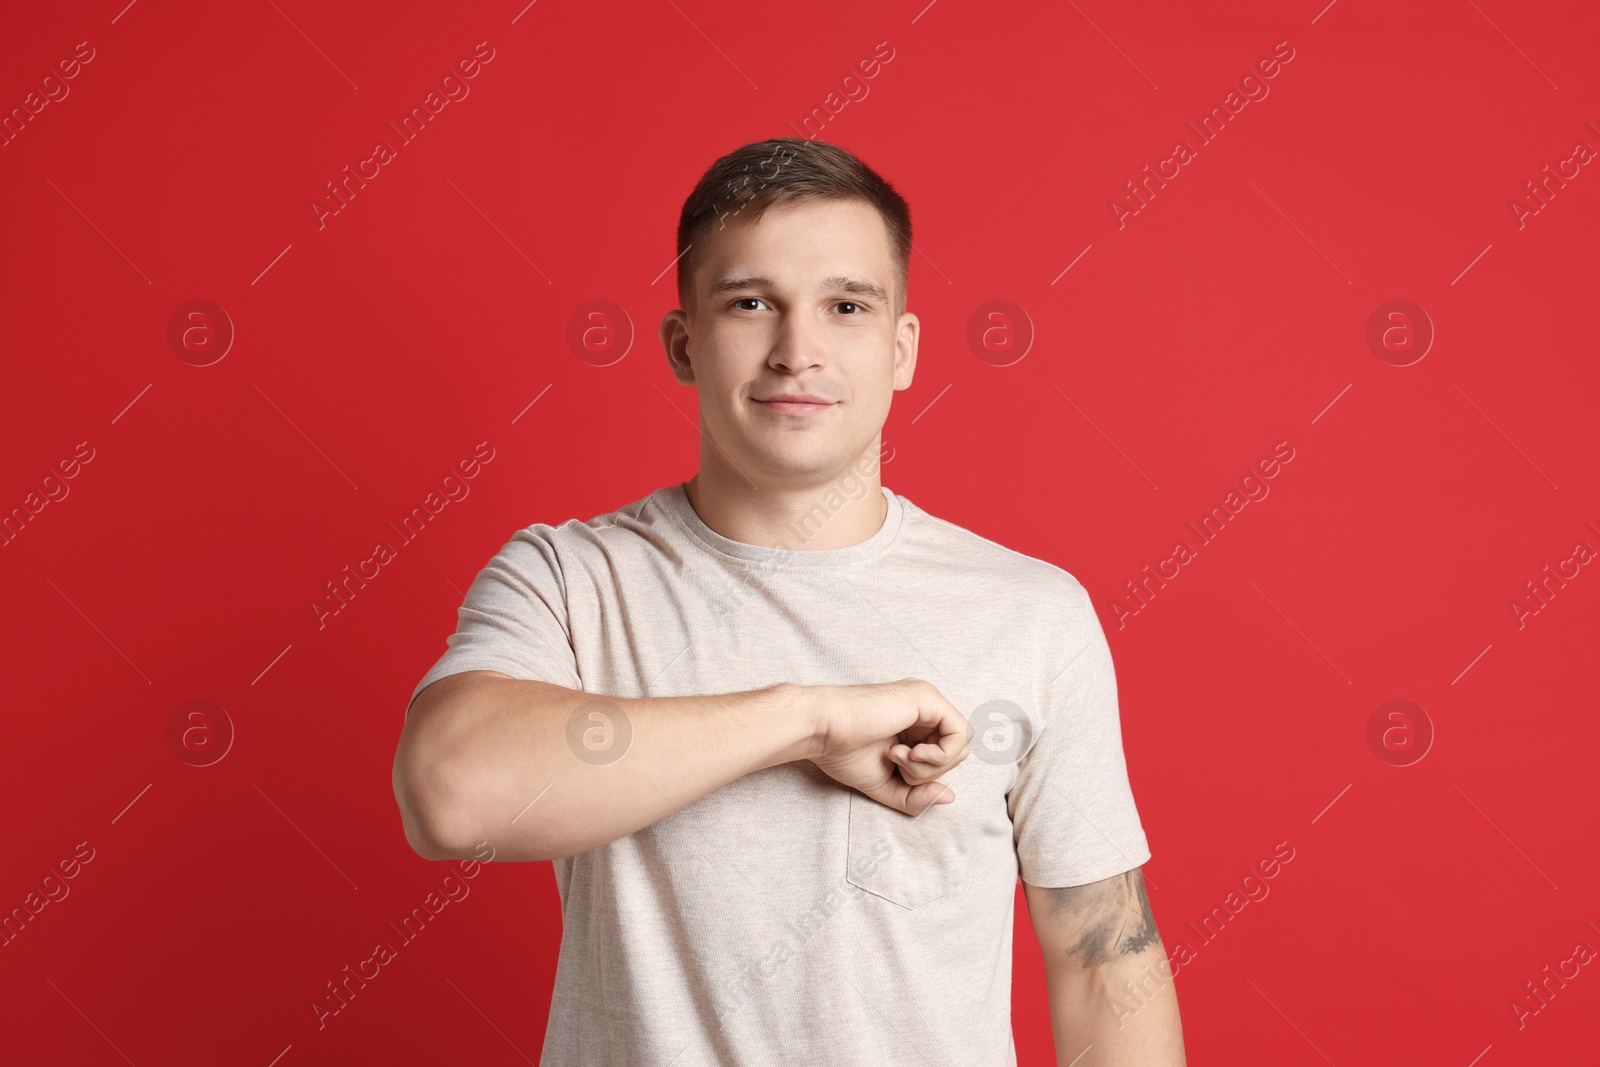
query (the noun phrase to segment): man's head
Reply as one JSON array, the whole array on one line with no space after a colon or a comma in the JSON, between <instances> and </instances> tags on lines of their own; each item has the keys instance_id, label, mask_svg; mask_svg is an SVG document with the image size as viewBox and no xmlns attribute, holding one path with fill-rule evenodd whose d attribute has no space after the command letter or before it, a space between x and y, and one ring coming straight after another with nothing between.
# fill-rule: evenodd
<instances>
[{"instance_id":1,"label":"man's head","mask_svg":"<svg viewBox=\"0 0 1600 1067\"><path fill-rule=\"evenodd\" d=\"M919 322L905 310L911 233L909 206L889 184L844 149L822 142L785 138L750 144L716 161L686 200L679 219L678 289L681 307L666 314L659 331L677 381L697 386L702 429L710 443L702 447L702 474L710 464L748 482L799 486L833 479L871 450L874 458L893 392L909 387L914 372ZM815 409L775 406L772 397L809 393L830 403Z\"/></svg>"}]
</instances>

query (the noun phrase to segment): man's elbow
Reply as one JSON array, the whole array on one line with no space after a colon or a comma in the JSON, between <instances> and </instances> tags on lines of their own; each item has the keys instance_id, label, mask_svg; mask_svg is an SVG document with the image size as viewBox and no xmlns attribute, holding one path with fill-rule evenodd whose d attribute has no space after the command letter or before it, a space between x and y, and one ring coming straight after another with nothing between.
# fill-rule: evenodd
<instances>
[{"instance_id":1,"label":"man's elbow","mask_svg":"<svg viewBox=\"0 0 1600 1067\"><path fill-rule=\"evenodd\" d=\"M426 761L407 757L403 750L396 758L393 770L393 786L407 844L422 858L432 861L469 858L475 844L447 776L439 767Z\"/></svg>"},{"instance_id":2,"label":"man's elbow","mask_svg":"<svg viewBox=\"0 0 1600 1067\"><path fill-rule=\"evenodd\" d=\"M486 850L498 860L507 862L542 861L572 855L582 849L561 847L561 843L549 839L534 819L523 819L515 828L505 823L497 834L485 830L490 824L477 809L483 803L445 766L436 761L405 758L403 754L396 758L393 773L393 786L406 840L416 854L429 861L482 859Z\"/></svg>"},{"instance_id":3,"label":"man's elbow","mask_svg":"<svg viewBox=\"0 0 1600 1067\"><path fill-rule=\"evenodd\" d=\"M1088 1004L1103 1005L1131 999L1138 1001L1152 998L1165 986L1170 985L1175 973L1162 942L1158 939L1138 951L1086 965L1066 952L1045 948L1047 980L1060 995Z\"/></svg>"}]
</instances>

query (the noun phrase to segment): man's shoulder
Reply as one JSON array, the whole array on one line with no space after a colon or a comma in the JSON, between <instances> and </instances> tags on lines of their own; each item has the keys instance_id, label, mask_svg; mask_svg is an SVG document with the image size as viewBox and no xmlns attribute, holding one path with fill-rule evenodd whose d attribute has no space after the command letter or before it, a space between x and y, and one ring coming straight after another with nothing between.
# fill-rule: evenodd
<instances>
[{"instance_id":1,"label":"man's shoulder","mask_svg":"<svg viewBox=\"0 0 1600 1067\"><path fill-rule=\"evenodd\" d=\"M559 521L536 521L513 531L501 555L521 565L531 566L538 557L555 570L612 566L628 554L630 544L658 543L670 536L669 526L672 521L662 495L671 489L665 486L607 512L584 519L574 517Z\"/></svg>"},{"instance_id":2,"label":"man's shoulder","mask_svg":"<svg viewBox=\"0 0 1600 1067\"><path fill-rule=\"evenodd\" d=\"M903 498L904 505L922 530L921 539L960 561L961 569L985 583L1000 582L1055 604L1064 598L1087 605L1089 598L1086 589L1074 574L1054 562L1028 554L982 535L953 521L933 514Z\"/></svg>"},{"instance_id":3,"label":"man's shoulder","mask_svg":"<svg viewBox=\"0 0 1600 1067\"><path fill-rule=\"evenodd\" d=\"M672 487L661 487L614 509L585 519L573 517L560 521L537 521L522 528L516 533L531 535L554 544L565 545L591 541L594 536L619 527L634 529L661 525L668 520L663 497Z\"/></svg>"}]
</instances>

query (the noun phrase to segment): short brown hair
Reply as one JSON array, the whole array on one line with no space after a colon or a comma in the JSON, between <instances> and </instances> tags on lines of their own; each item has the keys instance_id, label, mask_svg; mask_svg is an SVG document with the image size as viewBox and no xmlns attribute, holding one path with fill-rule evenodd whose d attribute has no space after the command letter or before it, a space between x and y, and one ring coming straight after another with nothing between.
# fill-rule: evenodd
<instances>
[{"instance_id":1,"label":"short brown hair","mask_svg":"<svg viewBox=\"0 0 1600 1067\"><path fill-rule=\"evenodd\" d=\"M722 229L729 217L756 221L772 204L810 200L863 200L878 211L888 230L896 285L895 316L905 313L912 232L909 204L888 182L847 150L823 141L786 137L750 143L714 161L683 204L677 230L677 280L679 301L687 308L690 282L697 259L696 248L703 246L713 229Z\"/></svg>"}]
</instances>

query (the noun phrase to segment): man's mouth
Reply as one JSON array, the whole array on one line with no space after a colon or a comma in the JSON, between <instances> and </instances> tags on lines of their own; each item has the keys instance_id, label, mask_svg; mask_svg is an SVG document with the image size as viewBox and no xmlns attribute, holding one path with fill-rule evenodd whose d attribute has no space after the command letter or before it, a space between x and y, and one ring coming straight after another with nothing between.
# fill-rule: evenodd
<instances>
[{"instance_id":1,"label":"man's mouth","mask_svg":"<svg viewBox=\"0 0 1600 1067\"><path fill-rule=\"evenodd\" d=\"M832 406L836 402L821 395L798 391L774 392L766 397L751 397L758 403L770 410L784 414L805 415L815 414Z\"/></svg>"},{"instance_id":2,"label":"man's mouth","mask_svg":"<svg viewBox=\"0 0 1600 1067\"><path fill-rule=\"evenodd\" d=\"M793 415L808 415L818 413L834 406L832 401L790 399L786 397L780 397L768 400L756 400L758 404L770 410L781 413Z\"/></svg>"}]
</instances>

